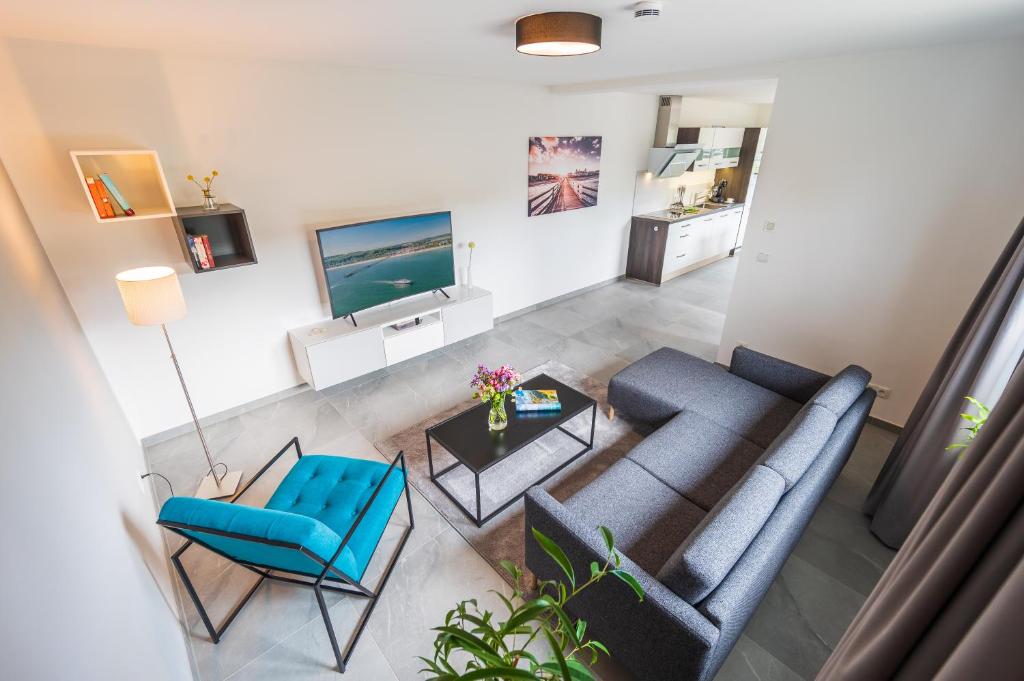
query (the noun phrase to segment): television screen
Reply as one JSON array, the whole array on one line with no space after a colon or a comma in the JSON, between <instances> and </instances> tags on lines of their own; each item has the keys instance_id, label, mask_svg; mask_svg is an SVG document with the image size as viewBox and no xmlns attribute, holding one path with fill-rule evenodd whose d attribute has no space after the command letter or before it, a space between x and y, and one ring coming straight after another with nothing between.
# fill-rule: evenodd
<instances>
[{"instance_id":1,"label":"television screen","mask_svg":"<svg viewBox=\"0 0 1024 681\"><path fill-rule=\"evenodd\" d=\"M398 299L454 285L451 212L435 213L402 217L321 229L316 232L334 319Z\"/></svg>"}]
</instances>

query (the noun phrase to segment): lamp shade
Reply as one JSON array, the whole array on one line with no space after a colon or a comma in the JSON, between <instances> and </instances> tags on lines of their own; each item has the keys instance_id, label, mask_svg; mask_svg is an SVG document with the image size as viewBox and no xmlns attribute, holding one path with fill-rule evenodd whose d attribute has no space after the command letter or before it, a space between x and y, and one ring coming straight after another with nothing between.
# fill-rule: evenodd
<instances>
[{"instance_id":1,"label":"lamp shade","mask_svg":"<svg viewBox=\"0 0 1024 681\"><path fill-rule=\"evenodd\" d=\"M116 275L116 280L129 321L136 325L157 325L179 320L186 315L186 307L176 272L170 267L160 266L138 268L122 272Z\"/></svg>"},{"instance_id":2,"label":"lamp shade","mask_svg":"<svg viewBox=\"0 0 1024 681\"><path fill-rule=\"evenodd\" d=\"M595 15L578 12L548 12L521 17L516 23L516 47L519 52L532 55L547 56L568 56L592 53L600 49L601 45L602 19Z\"/></svg>"}]
</instances>

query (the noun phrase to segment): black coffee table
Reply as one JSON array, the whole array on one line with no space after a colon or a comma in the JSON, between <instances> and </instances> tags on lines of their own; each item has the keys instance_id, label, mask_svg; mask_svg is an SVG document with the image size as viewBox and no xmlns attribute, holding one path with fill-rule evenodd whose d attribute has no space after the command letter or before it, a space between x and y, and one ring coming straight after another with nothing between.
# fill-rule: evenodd
<instances>
[{"instance_id":1,"label":"black coffee table","mask_svg":"<svg viewBox=\"0 0 1024 681\"><path fill-rule=\"evenodd\" d=\"M425 430L430 478L458 508L479 527L520 499L529 487L543 482L592 449L596 422L597 401L543 373L521 384L524 389L556 389L562 407L560 411L516 413L513 399L507 399L508 426L502 431L489 431L487 422L490 405L482 403L430 427ZM529 485L511 499L485 517L481 515L480 475L485 470L556 429L583 445L583 449ZM464 466L472 472L475 480L476 506L475 515L463 506L441 482L440 478L459 466ZM592 410L589 442L563 428L563 424L588 410ZM432 439L442 446L456 459L455 463L435 473L431 443Z\"/></svg>"}]
</instances>

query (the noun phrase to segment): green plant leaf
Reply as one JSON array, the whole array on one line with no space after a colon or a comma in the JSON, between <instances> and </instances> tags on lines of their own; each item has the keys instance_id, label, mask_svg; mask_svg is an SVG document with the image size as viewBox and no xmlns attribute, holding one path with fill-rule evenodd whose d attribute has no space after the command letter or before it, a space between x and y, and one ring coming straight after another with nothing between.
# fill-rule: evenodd
<instances>
[{"instance_id":1,"label":"green plant leaf","mask_svg":"<svg viewBox=\"0 0 1024 681\"><path fill-rule=\"evenodd\" d=\"M531 681L536 681L536 675L530 671L506 666L494 665L475 670L457 677L459 681L476 681L486 679L525 679Z\"/></svg>"},{"instance_id":2,"label":"green plant leaf","mask_svg":"<svg viewBox=\"0 0 1024 681\"><path fill-rule=\"evenodd\" d=\"M611 554L614 550L614 541L613 536L611 532L607 527L603 526L599 526L598 529L601 534L603 538L608 551Z\"/></svg>"},{"instance_id":3,"label":"green plant leaf","mask_svg":"<svg viewBox=\"0 0 1024 681\"><path fill-rule=\"evenodd\" d=\"M594 681L594 678L589 669L574 659L567 659L566 662L572 681ZM548 672L561 675L563 670L556 662L546 662L539 667Z\"/></svg>"},{"instance_id":4,"label":"green plant leaf","mask_svg":"<svg viewBox=\"0 0 1024 681\"><path fill-rule=\"evenodd\" d=\"M560 567L566 575L574 588L576 584L574 571L570 561L562 549L553 541L535 528L531 528L533 536L541 547Z\"/></svg>"},{"instance_id":5,"label":"green plant leaf","mask_svg":"<svg viewBox=\"0 0 1024 681\"><path fill-rule=\"evenodd\" d=\"M585 635L587 624L583 619L578 619L576 623L576 640L582 641Z\"/></svg>"},{"instance_id":6,"label":"green plant leaf","mask_svg":"<svg viewBox=\"0 0 1024 681\"><path fill-rule=\"evenodd\" d=\"M546 627L541 628L550 645L551 651L555 658L555 662L562 677L563 681L573 681L571 672L565 658L562 650L551 631Z\"/></svg>"},{"instance_id":7,"label":"green plant leaf","mask_svg":"<svg viewBox=\"0 0 1024 681\"><path fill-rule=\"evenodd\" d=\"M601 571L600 567L596 561L592 561L590 564L591 578L596 577Z\"/></svg>"},{"instance_id":8,"label":"green plant leaf","mask_svg":"<svg viewBox=\"0 0 1024 681\"><path fill-rule=\"evenodd\" d=\"M490 664L499 665L505 664L499 653L492 647L484 641L471 633L453 626L447 626L437 629L441 632L457 640L463 648L475 656Z\"/></svg>"},{"instance_id":9,"label":"green plant leaf","mask_svg":"<svg viewBox=\"0 0 1024 681\"><path fill-rule=\"evenodd\" d=\"M571 619L561 606L555 604L551 609L551 611L557 619L559 624L558 631L563 633L565 638L569 639L575 649L583 646L580 639L577 635L577 627L573 624Z\"/></svg>"},{"instance_id":10,"label":"green plant leaf","mask_svg":"<svg viewBox=\"0 0 1024 681\"><path fill-rule=\"evenodd\" d=\"M553 602L544 597L529 602L520 607L509 619L502 627L502 631L506 631L517 628L522 625L530 621L537 619L550 608L554 606Z\"/></svg>"},{"instance_id":11,"label":"green plant leaf","mask_svg":"<svg viewBox=\"0 0 1024 681\"><path fill-rule=\"evenodd\" d=\"M986 419L990 412L990 409L977 399L971 396L966 396L965 399L977 408L981 419L983 422Z\"/></svg>"},{"instance_id":12,"label":"green plant leaf","mask_svg":"<svg viewBox=\"0 0 1024 681\"><path fill-rule=\"evenodd\" d=\"M611 574L617 577L631 587L637 595L641 603L644 599L644 592L642 587L636 579L632 575L625 571L620 569L611 570Z\"/></svg>"},{"instance_id":13,"label":"green plant leaf","mask_svg":"<svg viewBox=\"0 0 1024 681\"><path fill-rule=\"evenodd\" d=\"M499 560L501 567L517 582L520 578L522 574L521 569L514 563L508 560Z\"/></svg>"},{"instance_id":14,"label":"green plant leaf","mask_svg":"<svg viewBox=\"0 0 1024 681\"><path fill-rule=\"evenodd\" d=\"M589 640L586 645L591 648L595 649L601 652L610 657L611 655L607 648L603 644L596 640Z\"/></svg>"}]
</instances>

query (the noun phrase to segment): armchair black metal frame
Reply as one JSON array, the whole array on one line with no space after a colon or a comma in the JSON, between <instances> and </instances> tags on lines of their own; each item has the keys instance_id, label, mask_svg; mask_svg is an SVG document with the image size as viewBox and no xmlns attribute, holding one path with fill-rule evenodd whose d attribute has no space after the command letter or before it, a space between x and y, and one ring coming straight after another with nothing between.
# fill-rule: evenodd
<instances>
[{"instance_id":1,"label":"armchair black metal frame","mask_svg":"<svg viewBox=\"0 0 1024 681\"><path fill-rule=\"evenodd\" d=\"M322 558L298 544L270 540L193 525L158 520L160 525L184 537L187 541L170 557L214 644L218 644L228 627L262 584L268 579L312 588L325 624L339 670L343 673L355 647L378 601L414 527L414 521L404 452L400 451L393 460L330 560L325 562ZM409 518L409 522L374 592L333 565L358 527L391 473L399 463L404 478L403 483ZM214 626L182 564L181 555L193 545L197 544L259 575L259 579L227 615L219 627ZM289 571L274 567L240 560L189 535L187 531L207 533L296 551L324 567L312 582L313 575ZM339 646L322 591L328 591L369 598L369 604L364 610L353 634L343 651ZM227 503L234 503L276 462L293 446L299 459L303 457L298 437L294 437L263 466ZM336 586L327 582L339 582L347 586Z\"/></svg>"}]
</instances>

